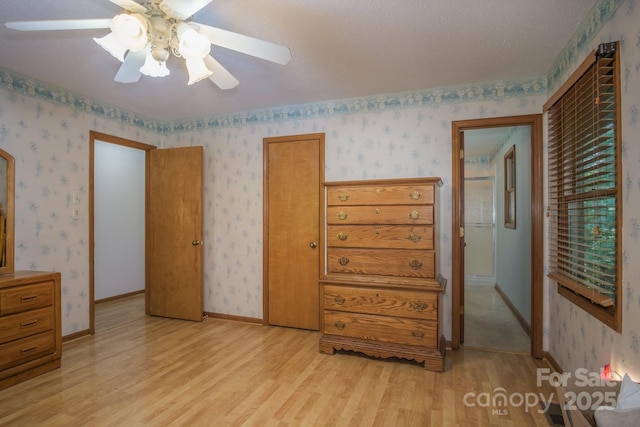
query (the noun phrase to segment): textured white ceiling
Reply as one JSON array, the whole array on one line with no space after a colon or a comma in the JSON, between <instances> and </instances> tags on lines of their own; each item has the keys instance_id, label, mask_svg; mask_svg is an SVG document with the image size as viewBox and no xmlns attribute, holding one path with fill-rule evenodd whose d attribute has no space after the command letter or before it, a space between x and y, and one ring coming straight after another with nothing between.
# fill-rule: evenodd
<instances>
[{"instance_id":1,"label":"textured white ceiling","mask_svg":"<svg viewBox=\"0 0 640 427\"><path fill-rule=\"evenodd\" d=\"M188 87L186 71L180 60L172 57L168 64L172 74L164 78L142 77L138 83L123 84L112 81L120 63L91 40L106 34L108 30L21 32L0 27L0 68L4 68L110 105L122 108L144 117L159 120L212 117L220 114L380 94L545 75L597 0L275 0L215 0L194 17L195 21L288 46L292 53L291 63L282 66L214 46L212 55L241 82L234 90L222 91L207 79ZM108 0L1 0L0 21L91 18L109 18L122 11Z\"/></svg>"}]
</instances>

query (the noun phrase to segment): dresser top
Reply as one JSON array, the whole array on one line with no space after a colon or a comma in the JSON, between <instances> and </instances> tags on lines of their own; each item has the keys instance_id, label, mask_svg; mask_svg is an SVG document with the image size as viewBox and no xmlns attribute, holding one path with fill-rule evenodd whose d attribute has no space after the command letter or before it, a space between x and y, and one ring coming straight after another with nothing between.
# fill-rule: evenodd
<instances>
[{"instance_id":1,"label":"dresser top","mask_svg":"<svg viewBox=\"0 0 640 427\"><path fill-rule=\"evenodd\" d=\"M388 179L366 180L337 181L324 182L324 186L342 186L365 185L388 185L411 184L433 184L441 187L443 183L440 177L422 177L420 178L398 178Z\"/></svg>"},{"instance_id":2,"label":"dresser top","mask_svg":"<svg viewBox=\"0 0 640 427\"><path fill-rule=\"evenodd\" d=\"M0 288L17 285L31 283L35 281L42 280L53 280L56 276L60 277L60 272L34 271L27 270L23 270L8 274L4 274L0 275Z\"/></svg>"}]
</instances>

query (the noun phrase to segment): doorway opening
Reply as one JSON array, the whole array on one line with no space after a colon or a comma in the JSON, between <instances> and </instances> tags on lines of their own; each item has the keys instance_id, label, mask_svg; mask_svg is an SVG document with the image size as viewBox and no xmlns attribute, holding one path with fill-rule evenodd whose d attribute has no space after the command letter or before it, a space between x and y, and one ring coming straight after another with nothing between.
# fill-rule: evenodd
<instances>
[{"instance_id":1,"label":"doorway opening","mask_svg":"<svg viewBox=\"0 0 640 427\"><path fill-rule=\"evenodd\" d=\"M542 313L543 278L542 252L543 232L542 115L529 115L452 122L453 174L453 232L455 237L452 243L453 262L452 281L452 347L456 349L477 337L477 332L465 329L465 317L476 314L470 303L465 304L466 283L483 287L490 292L485 313L491 311L491 302L511 301L506 306L509 312L517 312L514 330L523 325L529 329L530 337L524 344L528 352L535 357L542 358ZM474 136L480 141L482 134L496 140L496 134L502 134L502 145L497 144L481 154L473 143ZM526 133L526 141L511 151L508 134ZM515 246L519 251L514 258L520 264L500 267L500 258L508 256ZM512 189L513 180L504 178L517 172L516 163L523 169L529 180L520 178L516 187ZM475 169L465 167L465 158L468 162L475 155L481 159L476 159ZM471 180L477 178L493 176L493 180ZM480 297L474 294L473 303L480 302ZM491 162L496 173L491 174ZM471 291L484 290L474 287ZM482 258L478 258L477 253L482 253ZM471 332L474 338L466 335Z\"/></svg>"},{"instance_id":2,"label":"doorway opening","mask_svg":"<svg viewBox=\"0 0 640 427\"><path fill-rule=\"evenodd\" d=\"M464 252L464 329L463 344L467 347L523 353L528 353L530 349L531 279L531 205L530 189L531 185L530 156L531 147L530 126L505 126L464 131ZM506 170L505 156L514 157L512 170ZM507 195L507 174L514 189Z\"/></svg>"},{"instance_id":3,"label":"doorway opening","mask_svg":"<svg viewBox=\"0 0 640 427\"><path fill-rule=\"evenodd\" d=\"M159 149L154 146L91 131L90 137L89 218L89 271L90 333L95 334L96 269L98 260L96 256L96 196L95 183L96 143L100 141L144 151L144 194L136 196L144 201L144 210L141 214L142 230L137 230L144 235L144 252L138 255L136 262L143 267L144 299L145 314L156 316L187 320L202 321L204 317L203 307L204 259L203 242L203 146ZM106 265L106 281L110 280L113 270L123 268L118 265ZM117 197L114 202L127 211L127 204ZM130 221L126 214L120 222L125 223Z\"/></svg>"},{"instance_id":4,"label":"doorway opening","mask_svg":"<svg viewBox=\"0 0 640 427\"><path fill-rule=\"evenodd\" d=\"M125 316L145 316L145 304L141 303L139 294L146 292L145 254L145 230L144 193L146 184L145 177L145 160L147 151L156 149L157 147L97 132L90 131L89 191L89 278L90 334L96 334L96 301L107 304L127 298L126 310L120 310L115 318L101 318L100 328L110 328L116 323L120 324L126 321ZM133 233L140 234L133 244L123 248L118 246L117 238L119 230L115 228L113 215L109 216L109 200L113 197L117 197L119 210L123 205L130 208L125 212L115 213L120 219L121 228L131 227ZM123 161L128 165L126 173L131 184L124 194L115 187L116 183L107 181L116 180L115 174L122 173ZM134 203L138 208L127 202L127 198L139 198L142 190L142 200ZM126 248L128 252L123 261L120 256ZM107 194L109 187L120 194ZM142 202L142 210L140 210L137 202ZM100 210L97 216L96 207ZM120 265L114 267L115 262Z\"/></svg>"}]
</instances>

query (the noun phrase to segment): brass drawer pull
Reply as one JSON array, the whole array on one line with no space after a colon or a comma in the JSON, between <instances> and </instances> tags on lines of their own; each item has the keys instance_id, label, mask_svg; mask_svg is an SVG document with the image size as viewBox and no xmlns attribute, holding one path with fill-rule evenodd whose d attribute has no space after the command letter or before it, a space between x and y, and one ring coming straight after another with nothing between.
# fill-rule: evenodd
<instances>
[{"instance_id":1,"label":"brass drawer pull","mask_svg":"<svg viewBox=\"0 0 640 427\"><path fill-rule=\"evenodd\" d=\"M346 212L342 211L341 210L338 214L337 212L337 217L339 220L343 220L347 219L348 215Z\"/></svg>"},{"instance_id":2,"label":"brass drawer pull","mask_svg":"<svg viewBox=\"0 0 640 427\"><path fill-rule=\"evenodd\" d=\"M413 233L406 238L414 243L416 243L420 241L422 237L420 235Z\"/></svg>"},{"instance_id":3,"label":"brass drawer pull","mask_svg":"<svg viewBox=\"0 0 640 427\"><path fill-rule=\"evenodd\" d=\"M35 326L39 323L38 322L37 320L31 320L33 321L22 322L20 327L22 328L26 328L30 327Z\"/></svg>"},{"instance_id":4,"label":"brass drawer pull","mask_svg":"<svg viewBox=\"0 0 640 427\"><path fill-rule=\"evenodd\" d=\"M418 211L414 210L410 212L409 215L408 215L410 219L415 220L419 219L421 215L420 214Z\"/></svg>"},{"instance_id":5,"label":"brass drawer pull","mask_svg":"<svg viewBox=\"0 0 640 427\"><path fill-rule=\"evenodd\" d=\"M417 260L414 260L410 262L409 265L412 269L417 270L421 268L422 267L422 263Z\"/></svg>"},{"instance_id":6,"label":"brass drawer pull","mask_svg":"<svg viewBox=\"0 0 640 427\"><path fill-rule=\"evenodd\" d=\"M25 296L20 298L20 301L23 302L32 302L37 300L37 295L34 295L30 296Z\"/></svg>"},{"instance_id":7,"label":"brass drawer pull","mask_svg":"<svg viewBox=\"0 0 640 427\"><path fill-rule=\"evenodd\" d=\"M343 202L347 201L349 198L349 196L344 194L342 194L338 196L338 199Z\"/></svg>"},{"instance_id":8,"label":"brass drawer pull","mask_svg":"<svg viewBox=\"0 0 640 427\"><path fill-rule=\"evenodd\" d=\"M340 296L336 296L334 299L334 301L339 305L343 305L345 301L345 299L344 298Z\"/></svg>"},{"instance_id":9,"label":"brass drawer pull","mask_svg":"<svg viewBox=\"0 0 640 427\"><path fill-rule=\"evenodd\" d=\"M33 347L22 349L21 350L21 354L25 354L30 353L36 350L37 350L38 346L33 346Z\"/></svg>"},{"instance_id":10,"label":"brass drawer pull","mask_svg":"<svg viewBox=\"0 0 640 427\"><path fill-rule=\"evenodd\" d=\"M345 327L346 326L344 322L340 321L336 321L335 324L336 328L339 330L343 330Z\"/></svg>"},{"instance_id":11,"label":"brass drawer pull","mask_svg":"<svg viewBox=\"0 0 640 427\"><path fill-rule=\"evenodd\" d=\"M419 199L422 195L421 193L416 190L411 193L410 193L409 197L414 200L415 200Z\"/></svg>"},{"instance_id":12,"label":"brass drawer pull","mask_svg":"<svg viewBox=\"0 0 640 427\"><path fill-rule=\"evenodd\" d=\"M341 264L339 265L345 266L349 263L349 259L345 257L340 257L338 260L338 262Z\"/></svg>"},{"instance_id":13,"label":"brass drawer pull","mask_svg":"<svg viewBox=\"0 0 640 427\"><path fill-rule=\"evenodd\" d=\"M349 235L343 232L339 232L337 236L339 239L339 240L343 241L347 240L348 236Z\"/></svg>"},{"instance_id":14,"label":"brass drawer pull","mask_svg":"<svg viewBox=\"0 0 640 427\"><path fill-rule=\"evenodd\" d=\"M427 307L427 304L422 302L411 302L411 308L416 311L420 312L424 311Z\"/></svg>"},{"instance_id":15,"label":"brass drawer pull","mask_svg":"<svg viewBox=\"0 0 640 427\"><path fill-rule=\"evenodd\" d=\"M419 339L423 339L424 335L424 332L420 331L412 331L412 336L416 339L421 340Z\"/></svg>"}]
</instances>

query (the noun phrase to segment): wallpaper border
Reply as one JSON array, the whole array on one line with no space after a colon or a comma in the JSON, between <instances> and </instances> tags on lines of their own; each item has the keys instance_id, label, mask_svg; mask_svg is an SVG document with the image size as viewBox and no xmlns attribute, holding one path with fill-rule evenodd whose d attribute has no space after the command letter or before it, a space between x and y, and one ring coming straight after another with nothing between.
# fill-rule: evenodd
<instances>
[{"instance_id":1,"label":"wallpaper border","mask_svg":"<svg viewBox=\"0 0 640 427\"><path fill-rule=\"evenodd\" d=\"M552 66L547 75L548 86L550 90L558 84L566 71L583 55L582 52L595 37L604 25L615 13L621 4L627 0L600 0L593 8L581 24L576 32L571 38ZM637 0L630 0L629 1L634 2Z\"/></svg>"},{"instance_id":2,"label":"wallpaper border","mask_svg":"<svg viewBox=\"0 0 640 427\"><path fill-rule=\"evenodd\" d=\"M575 61L579 53L593 38L625 0L599 0L562 52L546 76L536 76L518 80L478 83L391 94L385 94L356 98L278 107L268 109L219 115L211 118L191 119L175 121L161 121L145 118L121 108L100 103L91 99L5 69L0 69L0 85L11 92L41 99L54 104L89 113L107 119L119 121L124 124L163 134L277 122L372 112L398 108L409 108L424 105L436 105L489 100L493 100L536 95L546 95L548 90Z\"/></svg>"}]
</instances>

